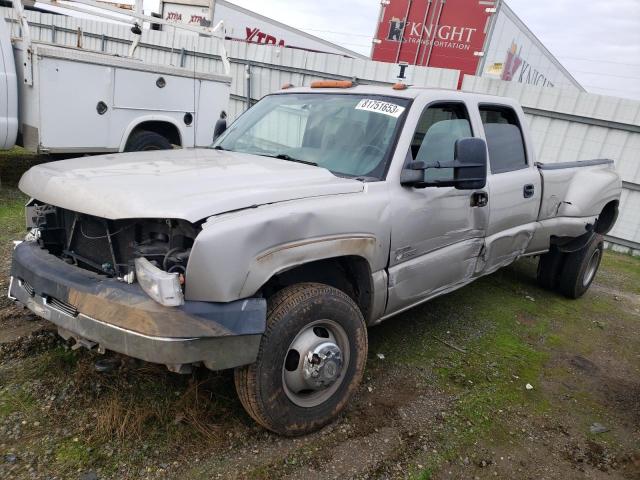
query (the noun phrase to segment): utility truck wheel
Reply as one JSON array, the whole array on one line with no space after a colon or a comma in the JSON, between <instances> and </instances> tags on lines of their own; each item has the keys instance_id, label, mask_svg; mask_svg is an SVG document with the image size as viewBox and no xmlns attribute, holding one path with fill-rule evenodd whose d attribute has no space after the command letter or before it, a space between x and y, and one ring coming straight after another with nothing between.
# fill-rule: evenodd
<instances>
[{"instance_id":1,"label":"utility truck wheel","mask_svg":"<svg viewBox=\"0 0 640 480\"><path fill-rule=\"evenodd\" d=\"M570 298L579 298L587 291L595 276L601 262L603 251L603 243L601 235L596 235L588 245L578 251L566 254L566 259L563 266L558 286L560 292L564 295Z\"/></svg>"},{"instance_id":2,"label":"utility truck wheel","mask_svg":"<svg viewBox=\"0 0 640 480\"><path fill-rule=\"evenodd\" d=\"M537 282L542 287L549 290L555 290L557 286L562 268L566 255L561 252L553 245L548 253L540 256L537 271Z\"/></svg>"},{"instance_id":3,"label":"utility truck wheel","mask_svg":"<svg viewBox=\"0 0 640 480\"><path fill-rule=\"evenodd\" d=\"M125 152L157 150L167 150L172 149L171 143L163 136L154 132L144 130L140 130L132 135L127 142L125 148Z\"/></svg>"},{"instance_id":4,"label":"utility truck wheel","mask_svg":"<svg viewBox=\"0 0 640 480\"><path fill-rule=\"evenodd\" d=\"M342 411L359 384L363 374L367 355L367 334L365 322L359 309L352 299L342 291L327 285L315 283L303 283L282 289L269 300L267 327L262 339L257 360L254 364L235 369L236 389L242 404L251 417L264 427L277 433L289 436L305 434L318 429L330 422Z\"/></svg>"}]
</instances>

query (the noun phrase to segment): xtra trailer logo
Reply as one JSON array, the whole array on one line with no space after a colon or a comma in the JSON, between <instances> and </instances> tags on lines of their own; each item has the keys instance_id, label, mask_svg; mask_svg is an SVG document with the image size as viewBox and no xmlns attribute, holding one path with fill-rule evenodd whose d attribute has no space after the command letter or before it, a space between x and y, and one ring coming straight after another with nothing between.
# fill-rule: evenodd
<instances>
[{"instance_id":1,"label":"xtra trailer logo","mask_svg":"<svg viewBox=\"0 0 640 480\"><path fill-rule=\"evenodd\" d=\"M421 22L407 22L402 19L393 17L389 22L390 25L387 40L406 43L413 43L423 45L427 45L432 44L437 47L452 48L463 50L470 50L473 36L477 30L476 28L448 25L441 25L437 26L432 24L428 25Z\"/></svg>"},{"instance_id":2,"label":"xtra trailer logo","mask_svg":"<svg viewBox=\"0 0 640 480\"><path fill-rule=\"evenodd\" d=\"M165 16L165 20L172 22L182 23L186 23L190 25L207 26L208 22L204 14L191 14L174 11L168 11Z\"/></svg>"},{"instance_id":3,"label":"xtra trailer logo","mask_svg":"<svg viewBox=\"0 0 640 480\"><path fill-rule=\"evenodd\" d=\"M282 39L278 40L275 36L262 32L259 28L255 28L245 27L246 31L246 41L254 43L272 45L285 46L285 41Z\"/></svg>"},{"instance_id":4,"label":"xtra trailer logo","mask_svg":"<svg viewBox=\"0 0 640 480\"><path fill-rule=\"evenodd\" d=\"M520 68L520 72L518 78L518 82L532 85L553 87L555 85L547 79L545 75L540 72L529 63L521 57L522 45L519 50L516 43L513 41L507 53L501 75L501 79L507 81L512 81Z\"/></svg>"}]
</instances>

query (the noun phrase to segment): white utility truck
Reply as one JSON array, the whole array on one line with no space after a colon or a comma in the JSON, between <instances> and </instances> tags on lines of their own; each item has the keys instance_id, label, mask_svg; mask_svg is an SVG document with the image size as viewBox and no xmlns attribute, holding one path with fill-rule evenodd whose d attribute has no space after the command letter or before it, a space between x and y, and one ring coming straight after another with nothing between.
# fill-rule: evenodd
<instances>
[{"instance_id":1,"label":"white utility truck","mask_svg":"<svg viewBox=\"0 0 640 480\"><path fill-rule=\"evenodd\" d=\"M27 19L20 0L14 0L13 5L18 24L0 19L0 149L9 148L16 144L36 153L101 153L161 149L168 149L175 145L183 147L208 146L212 141L216 123L227 108L230 89L229 65L222 41L218 42L225 69L225 74L199 72L176 66L152 64L133 57L142 29L135 22L132 29L132 43L127 57L32 40ZM132 21L142 23L146 17L131 11ZM216 29L201 29L206 35L213 36Z\"/></svg>"}]
</instances>

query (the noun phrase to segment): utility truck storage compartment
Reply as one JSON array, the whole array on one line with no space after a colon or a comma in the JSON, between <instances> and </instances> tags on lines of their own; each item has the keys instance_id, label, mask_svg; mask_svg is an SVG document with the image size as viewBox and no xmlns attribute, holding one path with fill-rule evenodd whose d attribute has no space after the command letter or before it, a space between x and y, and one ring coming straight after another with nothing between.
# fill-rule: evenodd
<instances>
[{"instance_id":1,"label":"utility truck storage compartment","mask_svg":"<svg viewBox=\"0 0 640 480\"><path fill-rule=\"evenodd\" d=\"M222 110L226 110L229 96L229 78L221 75L200 73L195 78L193 73L181 68L146 64L138 60L43 44L33 44L32 61L33 80L31 85L23 70L18 68L21 112L20 125L24 148L42 153L79 152L113 152L122 151L131 132L145 122L163 122L173 133L168 140L182 146L205 146L211 143L214 125ZM20 64L26 62L22 42L14 41L15 60ZM200 135L194 135L196 113ZM206 88L209 94L202 98L199 91Z\"/></svg>"}]
</instances>

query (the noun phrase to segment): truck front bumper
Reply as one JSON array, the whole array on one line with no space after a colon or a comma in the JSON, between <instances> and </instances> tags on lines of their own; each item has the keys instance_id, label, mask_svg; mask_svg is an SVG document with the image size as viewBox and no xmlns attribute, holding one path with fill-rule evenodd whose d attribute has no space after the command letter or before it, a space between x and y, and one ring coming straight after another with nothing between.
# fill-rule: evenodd
<instances>
[{"instance_id":1,"label":"truck front bumper","mask_svg":"<svg viewBox=\"0 0 640 480\"><path fill-rule=\"evenodd\" d=\"M8 297L25 306L37 315L55 324L63 338L74 337L80 345L97 348L101 351L110 350L153 363L165 364L171 371L185 371L185 367L201 363L214 371L249 364L255 361L266 322L266 300L259 298L252 298L226 303L218 303L187 301L181 307L165 307L155 302L136 284L128 284L90 272L69 264L50 254L35 242L23 242L14 249Z\"/></svg>"}]
</instances>

